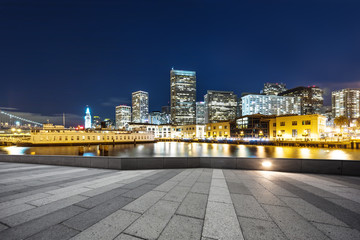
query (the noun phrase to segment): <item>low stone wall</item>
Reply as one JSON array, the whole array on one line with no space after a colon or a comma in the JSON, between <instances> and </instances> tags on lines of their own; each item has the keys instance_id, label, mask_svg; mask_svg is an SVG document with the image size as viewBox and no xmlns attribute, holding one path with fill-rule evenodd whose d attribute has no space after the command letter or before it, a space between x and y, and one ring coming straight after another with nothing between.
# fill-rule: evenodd
<instances>
[{"instance_id":1,"label":"low stone wall","mask_svg":"<svg viewBox=\"0 0 360 240\"><path fill-rule=\"evenodd\" d=\"M54 165L95 168L114 169L123 170L148 169L194 168L210 168L233 169L258 170L283 171L288 172L311 173L330 174L360 176L360 161L348 160L329 160L307 159L251 158L221 157L154 157L132 158L123 158L103 156L95 157L71 156L63 156L53 155L49 156L37 155L0 155L0 162L5 162L28 163Z\"/></svg>"}]
</instances>

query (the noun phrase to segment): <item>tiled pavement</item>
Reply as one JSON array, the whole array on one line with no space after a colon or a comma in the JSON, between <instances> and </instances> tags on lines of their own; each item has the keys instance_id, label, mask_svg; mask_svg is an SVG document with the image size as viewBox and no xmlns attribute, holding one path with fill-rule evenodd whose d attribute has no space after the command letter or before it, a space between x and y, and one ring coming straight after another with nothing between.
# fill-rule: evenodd
<instances>
[{"instance_id":1,"label":"tiled pavement","mask_svg":"<svg viewBox=\"0 0 360 240\"><path fill-rule=\"evenodd\" d=\"M262 239L360 239L360 178L352 177L272 172L210 169L181 169L122 171L54 166L0 163L0 239L114 239L118 240L133 239Z\"/></svg>"}]
</instances>

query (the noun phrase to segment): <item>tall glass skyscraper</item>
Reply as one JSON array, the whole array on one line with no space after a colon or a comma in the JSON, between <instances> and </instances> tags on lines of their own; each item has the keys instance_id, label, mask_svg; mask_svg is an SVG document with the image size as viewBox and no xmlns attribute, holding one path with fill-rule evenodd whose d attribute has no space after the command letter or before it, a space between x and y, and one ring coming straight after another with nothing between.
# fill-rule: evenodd
<instances>
[{"instance_id":1,"label":"tall glass skyscraper","mask_svg":"<svg viewBox=\"0 0 360 240\"><path fill-rule=\"evenodd\" d=\"M332 94L332 111L333 117L344 116L345 116L352 119L360 117L360 88L351 89L349 88L347 89L342 89L337 91L333 91Z\"/></svg>"},{"instance_id":2,"label":"tall glass skyscraper","mask_svg":"<svg viewBox=\"0 0 360 240\"><path fill-rule=\"evenodd\" d=\"M236 118L237 104L238 106L237 96L231 91L218 91L208 90L206 95L204 96L205 102L205 123L213 123L221 121L225 121L232 120Z\"/></svg>"},{"instance_id":3,"label":"tall glass skyscraper","mask_svg":"<svg viewBox=\"0 0 360 240\"><path fill-rule=\"evenodd\" d=\"M115 111L115 116L116 128L125 128L127 123L131 122L131 107L126 105L118 105L120 106L116 106Z\"/></svg>"},{"instance_id":4,"label":"tall glass skyscraper","mask_svg":"<svg viewBox=\"0 0 360 240\"><path fill-rule=\"evenodd\" d=\"M132 122L137 123L146 123L148 122L149 112L149 104L148 93L144 91L138 91L132 93Z\"/></svg>"},{"instance_id":5,"label":"tall glass skyscraper","mask_svg":"<svg viewBox=\"0 0 360 240\"><path fill-rule=\"evenodd\" d=\"M188 125L196 123L196 72L192 71L176 70L172 69L170 72L171 111L171 118L172 124L177 125Z\"/></svg>"},{"instance_id":6,"label":"tall glass skyscraper","mask_svg":"<svg viewBox=\"0 0 360 240\"><path fill-rule=\"evenodd\" d=\"M205 124L205 102L196 102L196 124Z\"/></svg>"}]
</instances>

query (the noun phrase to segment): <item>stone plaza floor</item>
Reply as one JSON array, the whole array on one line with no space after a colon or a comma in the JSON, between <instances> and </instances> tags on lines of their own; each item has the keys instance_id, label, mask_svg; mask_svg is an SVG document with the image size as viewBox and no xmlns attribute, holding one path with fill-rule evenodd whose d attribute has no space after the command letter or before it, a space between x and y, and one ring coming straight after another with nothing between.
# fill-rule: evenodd
<instances>
[{"instance_id":1,"label":"stone plaza floor","mask_svg":"<svg viewBox=\"0 0 360 240\"><path fill-rule=\"evenodd\" d=\"M190 169L146 170L123 171L28 164L0 163L0 239L86 239L114 239L118 240L135 239L260 239L340 239L345 240L360 239L360 178L356 177L275 172L211 169Z\"/></svg>"}]
</instances>

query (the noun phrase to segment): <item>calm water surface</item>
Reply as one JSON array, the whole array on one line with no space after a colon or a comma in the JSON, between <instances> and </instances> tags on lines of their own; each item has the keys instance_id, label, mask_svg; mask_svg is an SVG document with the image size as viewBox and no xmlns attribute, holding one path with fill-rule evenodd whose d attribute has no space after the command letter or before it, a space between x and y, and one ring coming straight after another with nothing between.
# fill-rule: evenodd
<instances>
[{"instance_id":1,"label":"calm water surface","mask_svg":"<svg viewBox=\"0 0 360 240\"><path fill-rule=\"evenodd\" d=\"M332 159L355 160L360 160L360 150L352 149L337 149L315 148L282 147L272 146L256 146L227 144L205 143L164 142L159 142L155 143L141 144L134 145L130 144L116 145L115 146L109 145L108 147L109 151L108 156L131 157L161 157L165 156L170 157L239 157L264 158L297 158L320 159ZM0 147L0 154L5 154L22 155L26 154L45 155L79 155L80 146L62 146L40 147L20 147L13 146L9 147ZM94 145L89 147L84 147L84 156L101 156L99 146Z\"/></svg>"}]
</instances>

